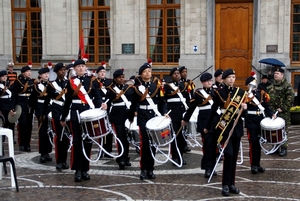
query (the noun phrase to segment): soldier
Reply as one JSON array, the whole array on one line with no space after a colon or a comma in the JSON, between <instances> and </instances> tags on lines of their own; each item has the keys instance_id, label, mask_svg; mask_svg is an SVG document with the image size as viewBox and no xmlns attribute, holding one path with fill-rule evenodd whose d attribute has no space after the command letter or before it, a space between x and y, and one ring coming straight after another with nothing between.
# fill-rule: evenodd
<instances>
[{"instance_id":1,"label":"soldier","mask_svg":"<svg viewBox=\"0 0 300 201\"><path fill-rule=\"evenodd\" d=\"M132 99L132 103L128 117L129 121L132 123L137 107L137 124L140 129L140 156L141 158L140 163L140 167L141 171L140 178L142 180L146 178L153 179L157 178L153 172L154 168L154 160L151 155L149 144L149 139L148 135L146 131L146 124L148 120L156 116L161 116L161 114L166 114L166 105L164 99L163 94L161 94L161 88L159 80L156 78L152 79L151 67L148 63L144 63L139 69L139 73L140 77L135 78L135 93ZM155 153L153 146L152 148L153 153Z\"/></svg>"},{"instance_id":2,"label":"soldier","mask_svg":"<svg viewBox=\"0 0 300 201\"><path fill-rule=\"evenodd\" d=\"M47 68L41 68L38 72L40 79L35 81L31 98L32 104L34 107L35 115L38 121L38 134L39 138L38 142L39 152L41 154L40 159L40 163L44 163L48 161L52 161L52 157L48 154L52 152L52 145L49 139L48 132L47 134L48 124L48 114L50 111L49 105L50 99L49 95L48 97L47 89L49 82L48 83L49 77L49 69Z\"/></svg>"},{"instance_id":3,"label":"soldier","mask_svg":"<svg viewBox=\"0 0 300 201\"><path fill-rule=\"evenodd\" d=\"M267 92L267 88L271 83L268 82L268 76L267 75L263 75L261 79L261 83L258 85L258 89L261 89L265 91L266 92Z\"/></svg>"},{"instance_id":4,"label":"soldier","mask_svg":"<svg viewBox=\"0 0 300 201\"><path fill-rule=\"evenodd\" d=\"M4 126L2 127L11 129L13 133L13 139L14 137L14 133L15 123L10 123L8 120L8 116L11 106L8 106L11 104L12 92L10 91L9 84L7 81L8 77L7 75L7 71L3 70L1 71L0 72L0 110L5 119ZM16 144L16 142L14 139L14 144Z\"/></svg>"},{"instance_id":5,"label":"soldier","mask_svg":"<svg viewBox=\"0 0 300 201\"><path fill-rule=\"evenodd\" d=\"M21 75L19 75L17 80L14 83L11 88L12 94L12 102L10 110L11 115L14 115L14 109L16 105L20 105L22 109L21 115L20 116L18 120L18 132L19 146L19 150L22 151L30 152L31 150L30 143L32 131L33 110L31 109L32 105L30 105L30 97L33 90L34 81L31 78L31 68L28 66L24 66L21 70Z\"/></svg>"},{"instance_id":6,"label":"soldier","mask_svg":"<svg viewBox=\"0 0 300 201\"><path fill-rule=\"evenodd\" d=\"M103 60L102 62L102 66L98 67L98 68L96 72L98 76L97 83L98 81L99 91L101 96L104 102L107 91L107 89L106 88L111 85L113 80L111 79L106 78L106 64ZM111 152L112 152L112 140L113 135L111 134L109 134L105 136L104 144L103 146L106 151L110 153ZM106 154L103 151L103 157L112 158L111 156Z\"/></svg>"},{"instance_id":7,"label":"soldier","mask_svg":"<svg viewBox=\"0 0 300 201\"><path fill-rule=\"evenodd\" d=\"M65 102L63 111L60 123L62 127L66 126L66 118L70 112L71 131L73 135L73 143L71 161L71 169L75 171L75 176L74 178L75 182L80 182L83 180L90 180L90 177L88 173L89 167L89 161L84 155L83 150L88 156L91 152L92 144L89 140L82 138L82 132L80 124L80 118L79 114L84 111L90 109L102 107L102 109L106 109L107 105L102 102L102 98L99 92L97 84L94 77L86 76L86 70L87 68L83 60L80 59L75 61L74 65L74 69L76 73L76 76L70 79L67 85L67 90Z\"/></svg>"},{"instance_id":8,"label":"soldier","mask_svg":"<svg viewBox=\"0 0 300 201\"><path fill-rule=\"evenodd\" d=\"M181 156L179 156L176 147L176 143L174 140L171 145L172 158L177 164L181 164L180 163L179 157L182 157L183 155L184 150L185 146L185 140L183 136L181 126L180 128L182 118L184 113L188 108L188 103L186 102L190 99L188 97L189 95L187 89L185 89L189 86L183 82L180 82L180 76L179 69L175 67L175 68L171 69L170 74L172 81L173 82L167 83L164 86L165 95L165 99L167 103L167 109L172 112L170 112L169 116L170 116L172 120L172 124L174 131L176 134L177 145ZM185 160L183 160L183 164L185 165L186 164Z\"/></svg>"},{"instance_id":9,"label":"soldier","mask_svg":"<svg viewBox=\"0 0 300 201\"><path fill-rule=\"evenodd\" d=\"M17 71L16 73L13 68L14 68L14 64L15 63L12 62L8 63L7 70L8 70L7 75L8 79L7 79L9 83L9 86L11 86L18 77L17 75Z\"/></svg>"},{"instance_id":10,"label":"soldier","mask_svg":"<svg viewBox=\"0 0 300 201\"><path fill-rule=\"evenodd\" d=\"M230 193L239 194L239 189L235 187L235 176L237 159L240 145L241 138L244 134L243 129L243 120L240 118L238 118L237 111L242 112L244 117L245 113L243 110L247 109L247 104L243 102L246 96L246 92L239 88L233 86L235 81L235 71L231 69L226 69L223 74L222 77L224 84L224 88L215 89L213 93L216 93L209 117L206 125L204 129L204 133L208 133L208 128L210 128L213 119L219 107L222 109L222 115L218 123L215 127L215 133L218 133L218 143L223 143L229 138L228 144L224 144L224 159L223 163L222 186L222 195L229 196ZM230 136L229 134L233 127L234 129ZM235 127L232 126L236 123Z\"/></svg>"},{"instance_id":11,"label":"soldier","mask_svg":"<svg viewBox=\"0 0 300 201\"><path fill-rule=\"evenodd\" d=\"M212 173L212 171L216 162L216 146L215 141L216 143L215 135L209 131L206 135L203 130L206 125L208 119L206 118L209 116L213 102L211 94L213 93L212 82L212 75L209 73L205 73L201 75L200 80L204 88L199 88L194 92L193 97L191 101L191 105L184 116L182 124L186 125L193 113L193 112L197 106L199 108L199 112L197 120L197 132L201 133L203 145L203 155L201 163L201 169L205 170L204 178L209 178ZM216 172L213 173L216 175Z\"/></svg>"},{"instance_id":12,"label":"soldier","mask_svg":"<svg viewBox=\"0 0 300 201\"><path fill-rule=\"evenodd\" d=\"M246 79L245 84L247 85L249 90L251 89L253 90L247 92L253 94L253 96L250 94L253 97L247 99L247 115L245 119L245 126L247 129L247 135L249 142L249 151L251 170L251 174L256 174L259 172L263 173L265 170L260 164L261 154L260 137L261 129L260 122L264 117L266 113L268 117L273 117L273 112L270 108L268 104L269 96L264 90L255 88L257 85L256 80L256 76L253 72L252 75Z\"/></svg>"},{"instance_id":13,"label":"soldier","mask_svg":"<svg viewBox=\"0 0 300 201\"><path fill-rule=\"evenodd\" d=\"M294 91L290 83L288 83L284 76L284 71L285 70L280 67L275 68L274 77L274 81L271 85L267 87L268 92L270 96L270 106L274 111L278 111L278 116L284 119L285 121L286 132L288 135L288 128L290 125L290 116L289 111L293 103L294 97ZM286 141L279 149L279 153L278 151L279 156L286 156L287 154L287 150L288 144Z\"/></svg>"},{"instance_id":14,"label":"soldier","mask_svg":"<svg viewBox=\"0 0 300 201\"><path fill-rule=\"evenodd\" d=\"M63 108L65 100L65 95L67 91L66 86L68 82L69 81L65 79L65 73L66 69L63 63L57 63L54 68L54 72L57 74L57 78L48 85L48 92L50 97L52 101L51 110L52 118L52 122L54 132L56 133L54 141L55 146L56 168L57 171L62 171L62 169L66 169L70 168L66 161L67 159L67 154L69 141L67 137L67 136L62 133L63 129L61 125L60 124L60 117L63 112Z\"/></svg>"},{"instance_id":15,"label":"soldier","mask_svg":"<svg viewBox=\"0 0 300 201\"><path fill-rule=\"evenodd\" d=\"M135 92L133 85L124 84L125 80L124 69L117 69L113 74L113 84L107 87L106 99L110 99L110 106L111 104L109 115L109 119L115 131L118 138L121 142L123 146L124 150L122 156L118 157L116 160L120 168L120 169L124 169L126 165L127 166L131 166L129 155L129 143L127 139L127 135L125 127L125 122L128 117L128 112L130 108L131 102L132 97ZM120 154L122 148L118 144L118 153Z\"/></svg>"},{"instance_id":16,"label":"soldier","mask_svg":"<svg viewBox=\"0 0 300 201\"><path fill-rule=\"evenodd\" d=\"M223 83L222 77L223 71L222 69L217 69L214 74L215 82L213 86L213 88L217 88L222 87Z\"/></svg>"}]
</instances>

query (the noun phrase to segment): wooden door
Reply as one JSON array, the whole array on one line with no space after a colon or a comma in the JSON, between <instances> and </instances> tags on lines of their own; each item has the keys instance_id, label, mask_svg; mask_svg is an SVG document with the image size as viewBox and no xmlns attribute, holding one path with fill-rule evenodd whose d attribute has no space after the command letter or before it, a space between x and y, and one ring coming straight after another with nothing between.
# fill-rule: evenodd
<instances>
[{"instance_id":1,"label":"wooden door","mask_svg":"<svg viewBox=\"0 0 300 201\"><path fill-rule=\"evenodd\" d=\"M216 3L216 9L215 38L216 36L215 45L215 69L221 68L224 70L230 68L234 69L236 73L236 80L235 85L240 87L245 88L245 79L250 76L250 74L252 67L252 52L253 18L253 3L237 3L233 1L235 3Z\"/></svg>"}]
</instances>

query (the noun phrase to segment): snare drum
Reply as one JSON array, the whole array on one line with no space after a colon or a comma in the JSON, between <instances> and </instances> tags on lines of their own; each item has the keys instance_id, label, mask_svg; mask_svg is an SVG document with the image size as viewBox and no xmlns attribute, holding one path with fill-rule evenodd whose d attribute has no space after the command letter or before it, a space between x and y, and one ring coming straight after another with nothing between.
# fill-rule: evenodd
<instances>
[{"instance_id":1,"label":"snare drum","mask_svg":"<svg viewBox=\"0 0 300 201\"><path fill-rule=\"evenodd\" d=\"M160 116L152 118L146 122L146 129L148 134L156 145L158 146L162 146L167 145L171 143L173 139L172 131L173 129L172 128L171 119L164 116Z\"/></svg>"},{"instance_id":2,"label":"snare drum","mask_svg":"<svg viewBox=\"0 0 300 201\"><path fill-rule=\"evenodd\" d=\"M275 144L282 143L285 139L285 134L286 136L285 129L285 122L283 118L278 117L272 120L271 118L267 117L268 118L264 118L260 123L261 129L261 138L265 139L267 143Z\"/></svg>"},{"instance_id":3,"label":"snare drum","mask_svg":"<svg viewBox=\"0 0 300 201\"><path fill-rule=\"evenodd\" d=\"M97 139L106 135L110 133L109 124L108 118L106 110L102 110L98 108L97 109L93 109L87 110L81 113L80 114L80 120L85 133L86 131L87 133L91 138L96 139Z\"/></svg>"},{"instance_id":4,"label":"snare drum","mask_svg":"<svg viewBox=\"0 0 300 201\"><path fill-rule=\"evenodd\" d=\"M135 143L136 142L140 142L139 135L139 127L137 125L137 117L134 117L133 121L130 125L130 123L128 119L125 122L125 127L131 132L132 136L131 136Z\"/></svg>"}]
</instances>

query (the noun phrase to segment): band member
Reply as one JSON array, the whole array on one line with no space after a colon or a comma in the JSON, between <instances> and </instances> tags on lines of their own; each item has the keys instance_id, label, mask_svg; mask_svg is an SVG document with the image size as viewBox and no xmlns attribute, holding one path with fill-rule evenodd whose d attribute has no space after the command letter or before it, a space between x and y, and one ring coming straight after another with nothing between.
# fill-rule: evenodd
<instances>
[{"instance_id":1,"label":"band member","mask_svg":"<svg viewBox=\"0 0 300 201\"><path fill-rule=\"evenodd\" d=\"M63 108L65 100L65 95L67 91L66 86L68 82L65 78L65 73L66 69L63 63L57 63L54 68L54 72L58 75L57 76L56 80L51 82L48 86L47 90L50 97L52 101L51 109L52 119L51 124L52 122L54 132L56 133L54 141L55 147L56 169L58 171L62 171L62 169L67 169L70 167L69 166L66 161L67 159L67 154L69 142L67 136L62 133L63 129L61 125L60 124L60 117L63 112Z\"/></svg>"},{"instance_id":2,"label":"band member","mask_svg":"<svg viewBox=\"0 0 300 201\"><path fill-rule=\"evenodd\" d=\"M113 80L112 79L106 78L106 65L105 61L102 61L100 68L99 66L96 72L98 76L97 83L98 81L99 91L101 96L104 102L107 91L107 89L106 88L111 85ZM105 136L104 144L103 146L106 151L110 153L111 151L112 153L112 145L113 135L111 134L109 134ZM108 158L112 158L112 157L108 155L103 152L103 156Z\"/></svg>"},{"instance_id":3,"label":"band member","mask_svg":"<svg viewBox=\"0 0 300 201\"><path fill-rule=\"evenodd\" d=\"M11 86L18 77L17 75L17 71L16 73L13 68L14 68L14 64L15 63L12 62L8 63L7 70L8 70L7 75L8 79L6 80L9 82L9 86Z\"/></svg>"},{"instance_id":4,"label":"band member","mask_svg":"<svg viewBox=\"0 0 300 201\"><path fill-rule=\"evenodd\" d=\"M288 128L290 125L290 116L289 112L294 100L294 91L291 85L286 79L284 76L284 71L285 70L280 67L276 67L278 68L275 68L274 76L274 80L272 84L271 85L267 87L268 92L270 96L270 100L269 104L272 110L274 111L278 111L278 116L284 119L285 123L286 132L288 133ZM286 142L280 147L278 152L279 156L285 156L287 155L287 151L288 143Z\"/></svg>"},{"instance_id":5,"label":"band member","mask_svg":"<svg viewBox=\"0 0 300 201\"><path fill-rule=\"evenodd\" d=\"M80 182L83 180L88 180L91 178L87 172L89 171L89 161L84 155L83 151L85 151L86 155L89 156L91 152L92 144L90 141L82 138L82 129L80 125L80 113L91 108L98 108L102 105L102 109L106 109L107 105L102 102L102 98L99 92L97 84L95 81L94 77L86 76L86 66L83 60L80 59L75 61L74 65L74 69L76 73L76 76L70 79L67 85L67 90L64 108L61 118L61 126L66 126L66 118L69 113L69 110L71 110L70 117L71 131L73 135L73 143L71 161L71 169L75 171L75 182Z\"/></svg>"},{"instance_id":6,"label":"band member","mask_svg":"<svg viewBox=\"0 0 300 201\"><path fill-rule=\"evenodd\" d=\"M177 145L180 153L180 157L179 154L176 148L176 143L174 140L171 144L172 159L178 164L180 164L180 159L183 155L185 144L185 140L182 133L181 121L182 121L183 114L188 108L187 100L189 95L187 92L186 88L188 85L183 82L180 82L180 74L178 68L174 67L176 68L171 69L170 74L172 81L173 82L167 83L164 86L165 95L165 99L167 103L167 109L172 112L170 112L169 116L170 116L172 120L172 124L175 134L176 132L176 137ZM183 160L183 164L186 164L185 160Z\"/></svg>"},{"instance_id":7,"label":"band member","mask_svg":"<svg viewBox=\"0 0 300 201\"><path fill-rule=\"evenodd\" d=\"M10 110L11 115L14 115L14 109L16 105L21 105L19 106L23 109L22 110L21 114L18 120L18 126L17 124L18 129L19 149L20 151L24 151L29 152L31 151L30 143L32 131L33 110L31 109L32 105L30 105L30 97L33 90L34 81L31 78L31 68L28 66L24 66L21 70L21 74L11 87L12 95L12 106Z\"/></svg>"},{"instance_id":8,"label":"band member","mask_svg":"<svg viewBox=\"0 0 300 201\"><path fill-rule=\"evenodd\" d=\"M267 92L267 87L270 86L271 83L268 81L268 76L267 75L263 75L261 79L261 83L259 83L257 88L260 89L265 90L263 91Z\"/></svg>"},{"instance_id":9,"label":"band member","mask_svg":"<svg viewBox=\"0 0 300 201\"><path fill-rule=\"evenodd\" d=\"M216 141L215 137L212 132L208 132L207 134L202 131L206 125L207 121L207 117L209 116L213 102L211 94L213 93L212 84L212 75L209 73L205 73L201 75L200 80L203 86L203 87L196 90L193 95L193 99L191 101L191 105L187 111L183 119L183 125L185 126L189 120L193 113L193 112L197 106L199 108L199 112L197 120L197 132L201 133L203 145L203 155L201 163L201 169L205 169L205 178L209 178L212 173L212 171L216 162Z\"/></svg>"},{"instance_id":10,"label":"band member","mask_svg":"<svg viewBox=\"0 0 300 201\"><path fill-rule=\"evenodd\" d=\"M268 116L272 117L273 113L269 106L267 102L270 100L269 95L263 90L257 89L256 75L253 72L252 75L246 79L245 83L248 87L248 93L252 93L247 100L247 115L245 119L245 126L247 129L247 135L249 142L249 151L251 170L251 174L256 174L259 172L263 172L266 170L260 165L261 153L261 147L259 142L260 138L261 128L260 123L266 113L267 117Z\"/></svg>"},{"instance_id":11,"label":"band member","mask_svg":"<svg viewBox=\"0 0 300 201\"><path fill-rule=\"evenodd\" d=\"M214 74L215 82L213 85L213 88L218 88L223 86L223 82L222 78L223 70L221 69L217 69Z\"/></svg>"},{"instance_id":12,"label":"band member","mask_svg":"<svg viewBox=\"0 0 300 201\"><path fill-rule=\"evenodd\" d=\"M7 75L7 71L3 70L1 71L0 72L0 110L5 120L3 127L11 129L13 133L13 137L14 137L14 133L15 123L10 123L8 120L8 115L10 110L10 106L9 106L11 103L12 93L9 88L9 84L7 81L8 77ZM16 144L16 142L14 139L14 144Z\"/></svg>"},{"instance_id":13,"label":"band member","mask_svg":"<svg viewBox=\"0 0 300 201\"><path fill-rule=\"evenodd\" d=\"M129 155L129 143L127 139L127 135L125 127L125 122L128 117L128 112L130 108L131 102L132 97L135 92L133 85L124 84L125 80L124 69L117 69L113 74L113 84L107 88L106 99L110 99L110 106L109 119L115 131L117 136L121 142L123 146L124 150L123 154L119 157L116 160L120 168L124 170L125 166L131 166ZM118 153L121 154L121 148L118 143Z\"/></svg>"},{"instance_id":14,"label":"band member","mask_svg":"<svg viewBox=\"0 0 300 201\"><path fill-rule=\"evenodd\" d=\"M188 96L187 102L188 106L189 106L191 98L192 98L194 91L195 85L193 81L189 79L187 79L188 74L187 69L185 66L183 66L179 68L180 76L181 77L180 81L184 83L185 85L187 84L186 90L189 95ZM188 146L186 141L184 141L184 153L188 152L192 151L191 150Z\"/></svg>"},{"instance_id":15,"label":"band member","mask_svg":"<svg viewBox=\"0 0 300 201\"><path fill-rule=\"evenodd\" d=\"M161 114L166 114L166 105L164 100L163 93L161 93L161 86L159 80L156 78L152 79L151 67L148 63L144 63L139 69L139 73L140 77L135 78L135 93L132 99L132 104L130 108L129 116L128 120L132 123L137 107L137 124L140 129L140 156L141 158L140 163L140 167L141 171L140 178L142 180L147 178L151 179L155 179L155 174L153 173L154 167L154 160L151 154L149 143L149 138L146 131L146 124L148 120L156 116L161 116ZM153 153L155 153L153 146L152 148Z\"/></svg>"},{"instance_id":16,"label":"band member","mask_svg":"<svg viewBox=\"0 0 300 201\"><path fill-rule=\"evenodd\" d=\"M223 72L222 78L225 84L223 88L215 89L213 93L216 93L209 117L206 125L204 129L204 133L208 133L208 128L210 128L211 123L219 107L222 109L222 115L218 123L215 128L217 133L219 133L218 142L223 144L229 136L228 144L224 144L225 148L224 153L223 169L222 180L222 195L229 196L230 193L239 194L239 189L235 187L235 179L236 165L240 144L241 137L243 136L243 122L241 118L237 118L238 115L237 112L239 108L239 112L243 112L242 116L245 116L245 109L247 109L247 104L243 102L246 96L246 92L240 88L234 87L235 77L235 71L231 69L228 69ZM234 123L237 123L233 130L233 133L230 133ZM229 134L233 134L230 137Z\"/></svg>"},{"instance_id":17,"label":"band member","mask_svg":"<svg viewBox=\"0 0 300 201\"><path fill-rule=\"evenodd\" d=\"M52 145L49 139L48 132L47 134L48 124L48 114L50 110L49 106L50 98L48 95L47 91L49 76L49 69L47 68L42 68L38 71L39 77L40 79L35 81L31 98L32 103L34 111L35 111L35 115L38 121L38 134L39 138L38 142L39 152L41 154L40 159L40 163L44 163L48 161L52 161L52 157L48 154L52 152Z\"/></svg>"}]
</instances>

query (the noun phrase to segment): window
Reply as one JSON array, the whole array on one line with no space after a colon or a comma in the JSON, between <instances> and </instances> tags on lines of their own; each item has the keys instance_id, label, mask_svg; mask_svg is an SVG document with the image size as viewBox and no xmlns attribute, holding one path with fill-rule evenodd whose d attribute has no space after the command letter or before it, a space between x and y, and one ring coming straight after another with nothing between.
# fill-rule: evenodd
<instances>
[{"instance_id":1,"label":"window","mask_svg":"<svg viewBox=\"0 0 300 201\"><path fill-rule=\"evenodd\" d=\"M39 64L41 60L42 56L42 39L41 16L41 0L13 0L12 3L13 39L13 48L14 62L20 64L26 65L30 60L34 64Z\"/></svg>"},{"instance_id":2,"label":"window","mask_svg":"<svg viewBox=\"0 0 300 201\"><path fill-rule=\"evenodd\" d=\"M152 59L154 66L155 64L164 65L173 64L177 65L179 61L180 55L180 0L147 0L148 4L147 9L148 40L148 58Z\"/></svg>"},{"instance_id":3,"label":"window","mask_svg":"<svg viewBox=\"0 0 300 201\"><path fill-rule=\"evenodd\" d=\"M110 0L79 0L80 10L80 29L83 30L84 46L84 53L89 55L89 63L93 62L94 63L101 63L102 60L108 62L111 54L110 49Z\"/></svg>"}]
</instances>

